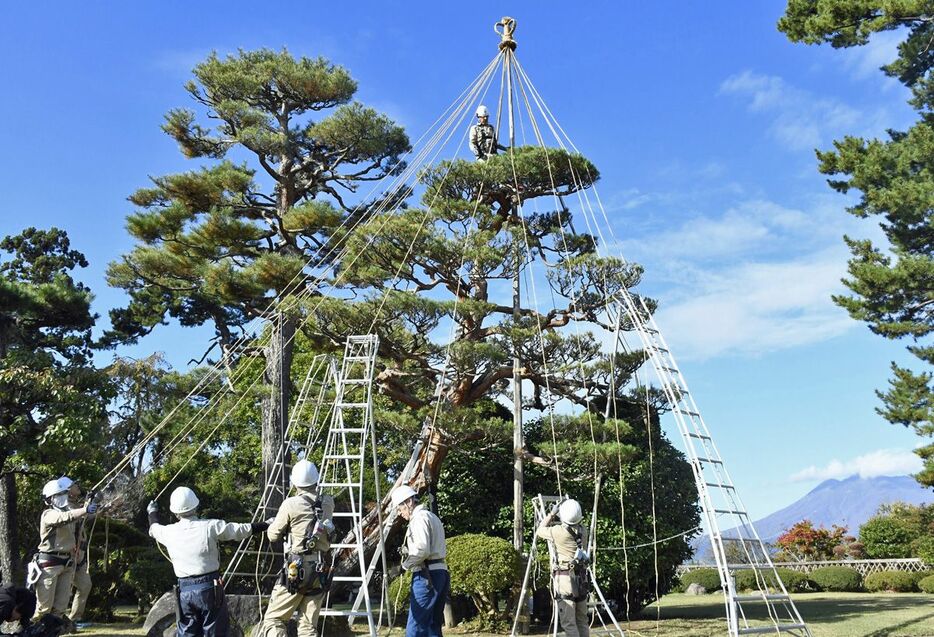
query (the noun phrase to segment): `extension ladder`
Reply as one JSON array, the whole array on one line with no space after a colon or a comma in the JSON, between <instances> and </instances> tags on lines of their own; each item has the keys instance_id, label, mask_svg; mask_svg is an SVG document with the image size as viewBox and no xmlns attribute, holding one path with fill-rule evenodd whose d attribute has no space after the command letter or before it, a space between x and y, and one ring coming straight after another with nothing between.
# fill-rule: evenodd
<instances>
[{"instance_id":1,"label":"extension ladder","mask_svg":"<svg viewBox=\"0 0 934 637\"><path fill-rule=\"evenodd\" d=\"M643 298L635 296L624 288L618 295L620 310L618 320L625 314L640 338L643 349L654 368L683 439L694 477L723 590L729 636L756 634L786 634L801 637L810 637L811 633L780 579L765 546L758 535L730 477L718 450L677 365ZM736 591L734 572L740 570L752 570L758 588L755 593L741 595ZM728 564L726 545L734 542L745 560L743 564ZM747 608L753 604L762 604L767 615L766 623L747 615ZM731 536L724 535L719 519L723 515L735 522Z\"/></svg>"},{"instance_id":2,"label":"extension ladder","mask_svg":"<svg viewBox=\"0 0 934 637\"><path fill-rule=\"evenodd\" d=\"M547 516L552 507L558 505L562 500L560 496L538 494L532 501L534 514L534 526L532 543L529 552L529 557L523 578L522 585L511 632L512 637L518 637L517 629L523 604L529 595L530 581L533 564L536 560L536 550L538 538L536 531ZM591 564L588 568L593 591L588 602L589 610L595 614L603 622L605 631L607 626L603 619L601 612L605 613L621 637L625 636L603 594ZM552 542L547 542L550 569L552 573L557 565L558 561L556 552ZM553 604L552 613L552 637L556 637L559 627L557 606Z\"/></svg>"}]
</instances>

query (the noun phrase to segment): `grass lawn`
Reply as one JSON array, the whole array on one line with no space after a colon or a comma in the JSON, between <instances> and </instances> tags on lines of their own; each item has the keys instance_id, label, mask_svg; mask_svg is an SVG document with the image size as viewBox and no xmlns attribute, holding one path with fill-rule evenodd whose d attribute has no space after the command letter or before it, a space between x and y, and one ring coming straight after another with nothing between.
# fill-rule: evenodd
<instances>
[{"instance_id":1,"label":"grass lawn","mask_svg":"<svg viewBox=\"0 0 934 637\"><path fill-rule=\"evenodd\" d=\"M811 593L794 595L794 601L815 637L934 637L934 596L922 594ZM651 606L630 622L620 623L630 637L719 637L725 634L724 610L721 595L690 596L679 593L662 597L661 604ZM94 624L79 631L81 637L138 637L143 635L140 624L116 623L112 624ZM472 634L455 628L444 632L455 635ZM405 629L394 628L391 637L402 637ZM387 632L385 628L380 631L383 636ZM359 631L364 625L356 624ZM659 611L661 619L656 621Z\"/></svg>"},{"instance_id":2,"label":"grass lawn","mask_svg":"<svg viewBox=\"0 0 934 637\"><path fill-rule=\"evenodd\" d=\"M811 593L793 595L795 604L815 637L934 637L934 596L922 594ZM630 623L630 631L635 635L647 635L704 637L724 634L724 609L721 595L690 596L681 594L664 596L658 606L654 605L643 611L639 621ZM655 619L660 609L661 619L657 633Z\"/></svg>"}]
</instances>

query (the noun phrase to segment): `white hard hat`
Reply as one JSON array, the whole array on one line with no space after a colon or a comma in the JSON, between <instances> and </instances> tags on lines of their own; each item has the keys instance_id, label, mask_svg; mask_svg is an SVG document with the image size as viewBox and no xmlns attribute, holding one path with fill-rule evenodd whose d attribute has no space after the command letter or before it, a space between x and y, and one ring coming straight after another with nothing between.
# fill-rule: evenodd
<instances>
[{"instance_id":1,"label":"white hard hat","mask_svg":"<svg viewBox=\"0 0 934 637\"><path fill-rule=\"evenodd\" d=\"M485 105L479 105L476 111L476 117L489 117L489 111Z\"/></svg>"},{"instance_id":2,"label":"white hard hat","mask_svg":"<svg viewBox=\"0 0 934 637\"><path fill-rule=\"evenodd\" d=\"M47 481L42 490L42 494L45 498L49 498L57 494L66 492L68 490L68 486L62 486L60 479Z\"/></svg>"},{"instance_id":3,"label":"white hard hat","mask_svg":"<svg viewBox=\"0 0 934 637\"><path fill-rule=\"evenodd\" d=\"M394 506L398 506L413 497L417 496L417 492L409 485L402 485L393 490L391 496L391 500Z\"/></svg>"},{"instance_id":4,"label":"white hard hat","mask_svg":"<svg viewBox=\"0 0 934 637\"><path fill-rule=\"evenodd\" d=\"M177 514L181 514L193 511L199 506L200 502L195 493L189 487L178 487L172 493L170 497L170 512Z\"/></svg>"},{"instance_id":5,"label":"white hard hat","mask_svg":"<svg viewBox=\"0 0 934 637\"><path fill-rule=\"evenodd\" d=\"M578 501L571 499L561 502L559 509L559 518L562 523L567 524L576 524L581 521L583 516L581 507Z\"/></svg>"},{"instance_id":6,"label":"white hard hat","mask_svg":"<svg viewBox=\"0 0 934 637\"><path fill-rule=\"evenodd\" d=\"M319 479L319 473L315 464L307 459L303 459L294 465L291 471L291 482L294 487L308 487L316 485Z\"/></svg>"}]
</instances>

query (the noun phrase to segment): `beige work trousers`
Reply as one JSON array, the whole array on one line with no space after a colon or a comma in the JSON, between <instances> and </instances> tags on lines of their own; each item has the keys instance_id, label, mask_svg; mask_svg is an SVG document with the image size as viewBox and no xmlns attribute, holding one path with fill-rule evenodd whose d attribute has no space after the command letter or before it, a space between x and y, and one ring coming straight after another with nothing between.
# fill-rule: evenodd
<instances>
[{"instance_id":1,"label":"beige work trousers","mask_svg":"<svg viewBox=\"0 0 934 637\"><path fill-rule=\"evenodd\" d=\"M91 579L89 575L88 563L86 560L82 565L78 566L75 570L73 585L74 593L69 618L74 622L80 621L83 617L92 585Z\"/></svg>"},{"instance_id":2,"label":"beige work trousers","mask_svg":"<svg viewBox=\"0 0 934 637\"><path fill-rule=\"evenodd\" d=\"M73 566L51 566L42 569L42 574L36 584L35 589L37 601L36 618L50 613L63 619L70 598L73 578L75 571Z\"/></svg>"},{"instance_id":3,"label":"beige work trousers","mask_svg":"<svg viewBox=\"0 0 934 637\"><path fill-rule=\"evenodd\" d=\"M567 599L555 599L560 625L568 637L589 637L589 616L587 599L577 602ZM553 581L555 595L572 595L572 586L571 577L566 574L555 574Z\"/></svg>"},{"instance_id":4,"label":"beige work trousers","mask_svg":"<svg viewBox=\"0 0 934 637\"><path fill-rule=\"evenodd\" d=\"M325 592L315 595L304 595L300 593L290 594L284 585L276 584L272 592L269 603L264 615L262 630L262 637L287 637L287 623L297 609L299 615L298 620L297 637L317 637L317 622Z\"/></svg>"}]
</instances>

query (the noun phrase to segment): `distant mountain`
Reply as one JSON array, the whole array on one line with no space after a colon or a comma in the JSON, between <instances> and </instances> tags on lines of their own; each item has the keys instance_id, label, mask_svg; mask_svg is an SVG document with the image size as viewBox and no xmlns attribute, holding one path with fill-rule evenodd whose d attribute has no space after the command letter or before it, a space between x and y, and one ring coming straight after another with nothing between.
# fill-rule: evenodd
<instances>
[{"instance_id":1,"label":"distant mountain","mask_svg":"<svg viewBox=\"0 0 934 637\"><path fill-rule=\"evenodd\" d=\"M882 504L888 504L898 501L916 505L934 502L934 491L921 485L911 476L884 476L872 478L853 476L842 480L830 479L823 482L796 502L753 523L763 541L772 542L788 528L803 519L809 519L814 525L829 528L833 525L846 526L852 535L857 535L859 527L873 515ZM696 561L711 561L709 541L706 535L694 541ZM724 535L729 536L730 532L725 530Z\"/></svg>"}]
</instances>

